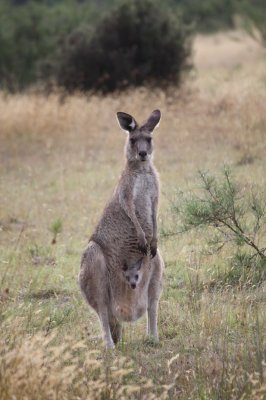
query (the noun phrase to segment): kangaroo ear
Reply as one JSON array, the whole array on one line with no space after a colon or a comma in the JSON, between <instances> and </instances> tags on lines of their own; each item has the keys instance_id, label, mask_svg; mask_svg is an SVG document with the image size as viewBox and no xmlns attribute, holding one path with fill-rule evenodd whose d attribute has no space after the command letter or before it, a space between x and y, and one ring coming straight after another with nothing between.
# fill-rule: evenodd
<instances>
[{"instance_id":1,"label":"kangaroo ear","mask_svg":"<svg viewBox=\"0 0 266 400\"><path fill-rule=\"evenodd\" d=\"M122 129L130 133L131 132L136 129L137 125L137 123L135 119L130 115L126 113L122 112L117 112L117 116L118 122L121 128Z\"/></svg>"},{"instance_id":2,"label":"kangaroo ear","mask_svg":"<svg viewBox=\"0 0 266 400\"><path fill-rule=\"evenodd\" d=\"M160 110L154 110L151 114L147 121L143 126L144 127L151 133L159 124L161 118L161 114Z\"/></svg>"}]
</instances>

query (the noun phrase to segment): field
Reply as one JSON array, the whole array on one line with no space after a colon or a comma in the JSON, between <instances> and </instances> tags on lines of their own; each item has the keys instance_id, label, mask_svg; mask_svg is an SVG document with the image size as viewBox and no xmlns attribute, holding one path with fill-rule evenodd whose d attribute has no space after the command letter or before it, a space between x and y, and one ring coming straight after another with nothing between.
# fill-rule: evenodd
<instances>
[{"instance_id":1,"label":"field","mask_svg":"<svg viewBox=\"0 0 266 400\"><path fill-rule=\"evenodd\" d=\"M150 92L144 88L111 97L100 98L77 95L66 98L59 93L47 96L34 93L11 95L0 93L0 379L1 399L152 399L163 398L188 400L265 399L266 393L266 284L255 287L216 287L209 284L216 279L217 268L227 270L232 253L226 249L219 255L207 255L204 231L160 239L160 247L166 266L164 290L160 301L159 322L160 344L151 343L145 339L145 319L124 326L124 340L114 352L106 352L99 337L100 329L97 317L82 299L77 283L81 253L117 181L124 162L123 147L126 136L118 127L115 115L117 111L129 112L142 121L157 107L162 111L162 121L154 136L156 150L155 161L161 180L161 194L159 224L161 230L168 229L173 218L171 204L177 190L185 191L196 186L197 169L207 170L216 175L225 163L231 166L236 179L246 188L255 183L265 188L266 152L266 53L258 44L239 32L196 37L194 54L196 66L182 88L167 95L160 91Z\"/></svg>"}]
</instances>

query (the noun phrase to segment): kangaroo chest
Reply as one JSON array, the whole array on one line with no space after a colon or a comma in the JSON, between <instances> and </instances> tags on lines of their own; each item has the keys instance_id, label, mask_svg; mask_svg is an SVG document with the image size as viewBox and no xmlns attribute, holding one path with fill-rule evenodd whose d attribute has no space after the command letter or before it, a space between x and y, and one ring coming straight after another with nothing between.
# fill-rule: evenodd
<instances>
[{"instance_id":1,"label":"kangaroo chest","mask_svg":"<svg viewBox=\"0 0 266 400\"><path fill-rule=\"evenodd\" d=\"M142 206L142 210L144 206L145 207L151 208L151 205L153 200L157 193L156 192L156 185L155 176L149 173L144 173L137 176L136 177L134 183L133 191L133 195L135 206L137 206L139 202Z\"/></svg>"},{"instance_id":2,"label":"kangaroo chest","mask_svg":"<svg viewBox=\"0 0 266 400\"><path fill-rule=\"evenodd\" d=\"M152 238L153 232L153 204L154 200L158 195L157 191L156 178L154 174L148 173L143 173L135 177L133 192L133 198L135 209L136 214L139 221L148 241Z\"/></svg>"}]
</instances>

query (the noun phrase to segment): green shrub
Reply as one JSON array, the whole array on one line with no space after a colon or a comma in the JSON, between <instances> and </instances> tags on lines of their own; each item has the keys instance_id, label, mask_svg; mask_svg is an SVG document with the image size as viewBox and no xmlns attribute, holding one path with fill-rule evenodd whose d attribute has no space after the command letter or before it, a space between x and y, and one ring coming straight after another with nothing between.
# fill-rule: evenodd
<instances>
[{"instance_id":1,"label":"green shrub","mask_svg":"<svg viewBox=\"0 0 266 400\"><path fill-rule=\"evenodd\" d=\"M261 257L256 254L251 254L250 252L242 250L238 248L233 256L231 260L231 264L229 269L224 275L220 277L223 284L230 285L251 286L259 284L266 279L266 258Z\"/></svg>"},{"instance_id":2,"label":"green shrub","mask_svg":"<svg viewBox=\"0 0 266 400\"><path fill-rule=\"evenodd\" d=\"M61 64L58 70L57 78L58 84L69 91L78 90L90 90L105 93L123 89L134 86L147 85L153 87L175 85L180 83L182 73L189 67L190 45L190 36L178 17L172 15L166 10L150 0L122 3L103 19L97 26L91 38L86 32L78 31L71 35L63 48L61 56Z\"/></svg>"},{"instance_id":3,"label":"green shrub","mask_svg":"<svg viewBox=\"0 0 266 400\"><path fill-rule=\"evenodd\" d=\"M207 227L211 230L211 240L209 240L209 244L213 250L220 251L226 245L230 246L231 256L231 267L222 281L227 284L239 284L244 285L257 284L266 279L266 240L265 236L266 226L266 206L265 193L257 187L247 188L238 184L233 180L231 172L229 168L225 167L221 178L214 177L207 173L199 172L200 182L200 186L197 192L194 191L186 194L181 193L173 207L174 213L178 218L181 232L187 232L193 229L205 229L203 233L207 237Z\"/></svg>"},{"instance_id":4,"label":"green shrub","mask_svg":"<svg viewBox=\"0 0 266 400\"><path fill-rule=\"evenodd\" d=\"M266 4L265 0L253 0L252 2L248 0L242 0L241 2L237 2L237 11L244 19L244 26L249 33L253 35L254 31L254 26L258 30L261 36L262 43L266 46Z\"/></svg>"},{"instance_id":5,"label":"green shrub","mask_svg":"<svg viewBox=\"0 0 266 400\"><path fill-rule=\"evenodd\" d=\"M200 1L196 0L173 0L173 4L174 4L181 9L185 19L189 23L193 23L197 31L204 32L211 32L224 29L231 29L234 27L234 23L235 3L238 0L204 0Z\"/></svg>"},{"instance_id":6,"label":"green shrub","mask_svg":"<svg viewBox=\"0 0 266 400\"><path fill-rule=\"evenodd\" d=\"M57 240L57 236L62 232L63 224L63 223L60 217L53 222L49 228L50 231L53 235L52 242L51 242L52 244L56 244Z\"/></svg>"}]
</instances>

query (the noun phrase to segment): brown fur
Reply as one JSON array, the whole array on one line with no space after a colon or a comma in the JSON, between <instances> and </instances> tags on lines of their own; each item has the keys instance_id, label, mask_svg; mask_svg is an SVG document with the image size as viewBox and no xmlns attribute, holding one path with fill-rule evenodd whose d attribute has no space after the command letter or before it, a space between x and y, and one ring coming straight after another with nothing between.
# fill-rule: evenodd
<instances>
[{"instance_id":1,"label":"brown fur","mask_svg":"<svg viewBox=\"0 0 266 400\"><path fill-rule=\"evenodd\" d=\"M121 128L127 131L129 135L126 146L126 165L114 194L107 205L82 257L79 279L81 290L88 302L96 311L101 322L107 347L111 348L121 338L121 321L134 321L148 311L148 334L158 340L157 325L157 310L164 266L163 261L157 249L157 211L159 192L159 178L151 159L153 150L152 141L152 131L160 121L160 113L157 109L151 115L147 122L140 128L134 118L128 114L118 112L118 118ZM125 263L129 268L137 264L142 257L138 283L134 289L127 284L123 270Z\"/></svg>"}]
</instances>

